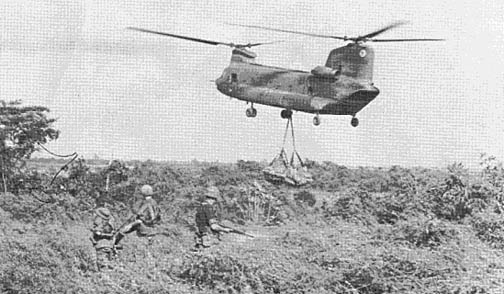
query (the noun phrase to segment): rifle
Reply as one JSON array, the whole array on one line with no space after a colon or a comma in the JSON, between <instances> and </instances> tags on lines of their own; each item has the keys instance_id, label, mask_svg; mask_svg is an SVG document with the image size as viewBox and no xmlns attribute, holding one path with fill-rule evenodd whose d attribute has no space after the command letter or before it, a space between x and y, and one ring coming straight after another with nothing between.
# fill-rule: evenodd
<instances>
[{"instance_id":1,"label":"rifle","mask_svg":"<svg viewBox=\"0 0 504 294\"><path fill-rule=\"evenodd\" d=\"M102 233L91 228L89 228L89 232L90 230L93 234L90 238L90 239L94 245L96 242L94 238L94 234L95 235L102 238L113 238L114 234L115 233Z\"/></svg>"},{"instance_id":2,"label":"rifle","mask_svg":"<svg viewBox=\"0 0 504 294\"><path fill-rule=\"evenodd\" d=\"M122 224L119 228L117 228L113 234L113 236L114 240L115 240L120 232L129 224L136 220L137 220L137 215L132 215L124 222Z\"/></svg>"},{"instance_id":3,"label":"rifle","mask_svg":"<svg viewBox=\"0 0 504 294\"><path fill-rule=\"evenodd\" d=\"M228 232L233 233L246 236L251 238L255 238L256 237L252 235L245 232L245 231L225 226L220 225L224 228L226 228L230 230L230 231Z\"/></svg>"}]
</instances>

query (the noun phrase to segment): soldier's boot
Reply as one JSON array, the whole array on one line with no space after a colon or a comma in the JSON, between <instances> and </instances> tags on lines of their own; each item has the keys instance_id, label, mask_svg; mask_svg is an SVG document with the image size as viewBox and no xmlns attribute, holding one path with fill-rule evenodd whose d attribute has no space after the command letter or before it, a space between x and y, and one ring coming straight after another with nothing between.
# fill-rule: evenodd
<instances>
[{"instance_id":1,"label":"soldier's boot","mask_svg":"<svg viewBox=\"0 0 504 294\"><path fill-rule=\"evenodd\" d=\"M109 250L111 251L107 252L107 265L106 263L107 269L114 269L114 265L113 260L115 259L114 252L113 250Z\"/></svg>"}]
</instances>

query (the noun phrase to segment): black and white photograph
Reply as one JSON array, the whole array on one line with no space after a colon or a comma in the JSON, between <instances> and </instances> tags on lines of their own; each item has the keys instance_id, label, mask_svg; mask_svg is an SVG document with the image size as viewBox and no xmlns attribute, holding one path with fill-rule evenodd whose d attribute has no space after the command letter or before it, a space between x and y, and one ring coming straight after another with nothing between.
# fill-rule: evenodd
<instances>
[{"instance_id":1,"label":"black and white photograph","mask_svg":"<svg viewBox=\"0 0 504 294\"><path fill-rule=\"evenodd\" d=\"M114 293L249 294L255 293L430 294L503 294L504 286L504 1L302 0L294 1L96 0L2 0L0 8L0 293Z\"/></svg>"}]
</instances>

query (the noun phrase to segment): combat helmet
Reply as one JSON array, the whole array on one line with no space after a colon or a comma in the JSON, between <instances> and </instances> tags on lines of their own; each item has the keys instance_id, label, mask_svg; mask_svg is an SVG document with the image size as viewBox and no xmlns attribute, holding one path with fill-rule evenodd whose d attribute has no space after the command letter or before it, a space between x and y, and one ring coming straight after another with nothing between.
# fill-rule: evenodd
<instances>
[{"instance_id":1,"label":"combat helmet","mask_svg":"<svg viewBox=\"0 0 504 294\"><path fill-rule=\"evenodd\" d=\"M143 194L145 196L149 196L153 195L153 188L149 185L143 185L140 190L141 194Z\"/></svg>"},{"instance_id":2,"label":"combat helmet","mask_svg":"<svg viewBox=\"0 0 504 294\"><path fill-rule=\"evenodd\" d=\"M95 213L100 217L106 220L110 219L111 217L111 213L109 209L104 207L99 207L101 208L96 209Z\"/></svg>"},{"instance_id":3,"label":"combat helmet","mask_svg":"<svg viewBox=\"0 0 504 294\"><path fill-rule=\"evenodd\" d=\"M211 186L207 188L205 194L206 197L209 198L213 199L218 200L220 195L220 192L218 188L214 186Z\"/></svg>"}]
</instances>

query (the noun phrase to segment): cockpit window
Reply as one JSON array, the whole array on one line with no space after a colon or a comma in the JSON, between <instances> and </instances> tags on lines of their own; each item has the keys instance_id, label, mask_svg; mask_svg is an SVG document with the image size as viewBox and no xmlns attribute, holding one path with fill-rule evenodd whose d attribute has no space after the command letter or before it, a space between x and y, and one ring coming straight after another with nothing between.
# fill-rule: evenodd
<instances>
[{"instance_id":1,"label":"cockpit window","mask_svg":"<svg viewBox=\"0 0 504 294\"><path fill-rule=\"evenodd\" d=\"M231 82L238 82L238 75L235 73L231 73Z\"/></svg>"}]
</instances>

